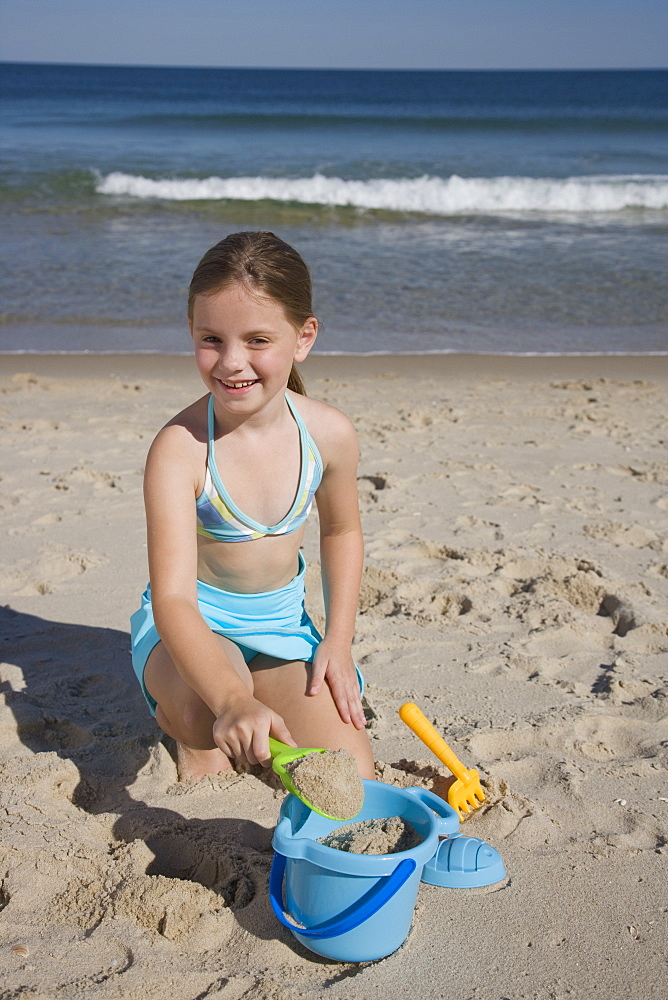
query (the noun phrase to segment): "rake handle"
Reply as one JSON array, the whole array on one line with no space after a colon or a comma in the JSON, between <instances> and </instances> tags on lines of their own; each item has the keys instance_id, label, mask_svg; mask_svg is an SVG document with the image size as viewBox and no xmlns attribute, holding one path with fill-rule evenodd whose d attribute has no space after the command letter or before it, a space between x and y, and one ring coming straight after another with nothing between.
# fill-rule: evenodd
<instances>
[{"instance_id":1,"label":"rake handle","mask_svg":"<svg viewBox=\"0 0 668 1000\"><path fill-rule=\"evenodd\" d=\"M399 713L402 720L415 734L434 754L458 779L464 780L470 776L468 771L415 703L408 702L401 706Z\"/></svg>"}]
</instances>

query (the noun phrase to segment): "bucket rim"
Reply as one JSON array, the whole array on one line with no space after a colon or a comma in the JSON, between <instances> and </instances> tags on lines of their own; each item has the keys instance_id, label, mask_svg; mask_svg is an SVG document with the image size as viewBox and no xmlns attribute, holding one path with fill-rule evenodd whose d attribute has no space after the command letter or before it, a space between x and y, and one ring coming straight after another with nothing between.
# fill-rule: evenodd
<instances>
[{"instance_id":1,"label":"bucket rim","mask_svg":"<svg viewBox=\"0 0 668 1000\"><path fill-rule=\"evenodd\" d=\"M308 861L324 869L339 873L372 878L391 874L401 860L411 858L419 869L433 856L438 847L439 837L456 832L459 828L458 816L447 803L427 790L419 787L401 788L369 779L363 779L366 793L373 790L373 794L381 794L388 789L406 799L406 805L410 804L411 811L422 810L429 825L428 834L414 847L405 851L375 855L350 853L326 846L307 836L300 836L292 833L292 824L289 812L291 805L289 795L284 803L279 821L272 839L272 845L275 850L289 859ZM334 830L356 820L335 823L329 829Z\"/></svg>"}]
</instances>

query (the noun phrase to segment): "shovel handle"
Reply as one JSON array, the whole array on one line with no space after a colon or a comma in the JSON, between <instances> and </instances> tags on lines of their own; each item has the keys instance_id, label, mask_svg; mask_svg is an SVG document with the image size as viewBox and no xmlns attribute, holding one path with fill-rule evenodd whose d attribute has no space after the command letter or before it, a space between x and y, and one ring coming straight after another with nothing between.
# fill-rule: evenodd
<instances>
[{"instance_id":1,"label":"shovel handle","mask_svg":"<svg viewBox=\"0 0 668 1000\"><path fill-rule=\"evenodd\" d=\"M268 737L270 754L273 760L278 754L294 749L294 748L277 740L272 737Z\"/></svg>"},{"instance_id":2,"label":"shovel handle","mask_svg":"<svg viewBox=\"0 0 668 1000\"><path fill-rule=\"evenodd\" d=\"M451 772L462 781L468 777L468 772L461 762L415 703L408 702L402 705L399 711L400 718Z\"/></svg>"}]
</instances>

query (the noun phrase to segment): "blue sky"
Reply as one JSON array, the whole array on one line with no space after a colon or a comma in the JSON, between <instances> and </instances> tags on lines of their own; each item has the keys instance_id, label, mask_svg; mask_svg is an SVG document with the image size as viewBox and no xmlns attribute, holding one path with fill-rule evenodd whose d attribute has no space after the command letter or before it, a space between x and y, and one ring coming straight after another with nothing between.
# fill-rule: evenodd
<instances>
[{"instance_id":1,"label":"blue sky","mask_svg":"<svg viewBox=\"0 0 668 1000\"><path fill-rule=\"evenodd\" d=\"M0 0L0 56L1 60L203 66L411 68L636 68L666 66L668 49L668 0L409 0Z\"/></svg>"}]
</instances>

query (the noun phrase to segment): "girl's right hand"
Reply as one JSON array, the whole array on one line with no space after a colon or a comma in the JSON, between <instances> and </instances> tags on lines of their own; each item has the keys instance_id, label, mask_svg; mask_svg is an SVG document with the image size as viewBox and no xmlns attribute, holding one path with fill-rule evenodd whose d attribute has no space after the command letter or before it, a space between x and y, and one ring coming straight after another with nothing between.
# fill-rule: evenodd
<instances>
[{"instance_id":1,"label":"girl's right hand","mask_svg":"<svg viewBox=\"0 0 668 1000\"><path fill-rule=\"evenodd\" d=\"M248 694L230 700L217 717L213 726L213 737L216 744L225 755L241 763L271 765L268 738L270 733L278 740L292 746L296 745L282 717Z\"/></svg>"}]
</instances>

